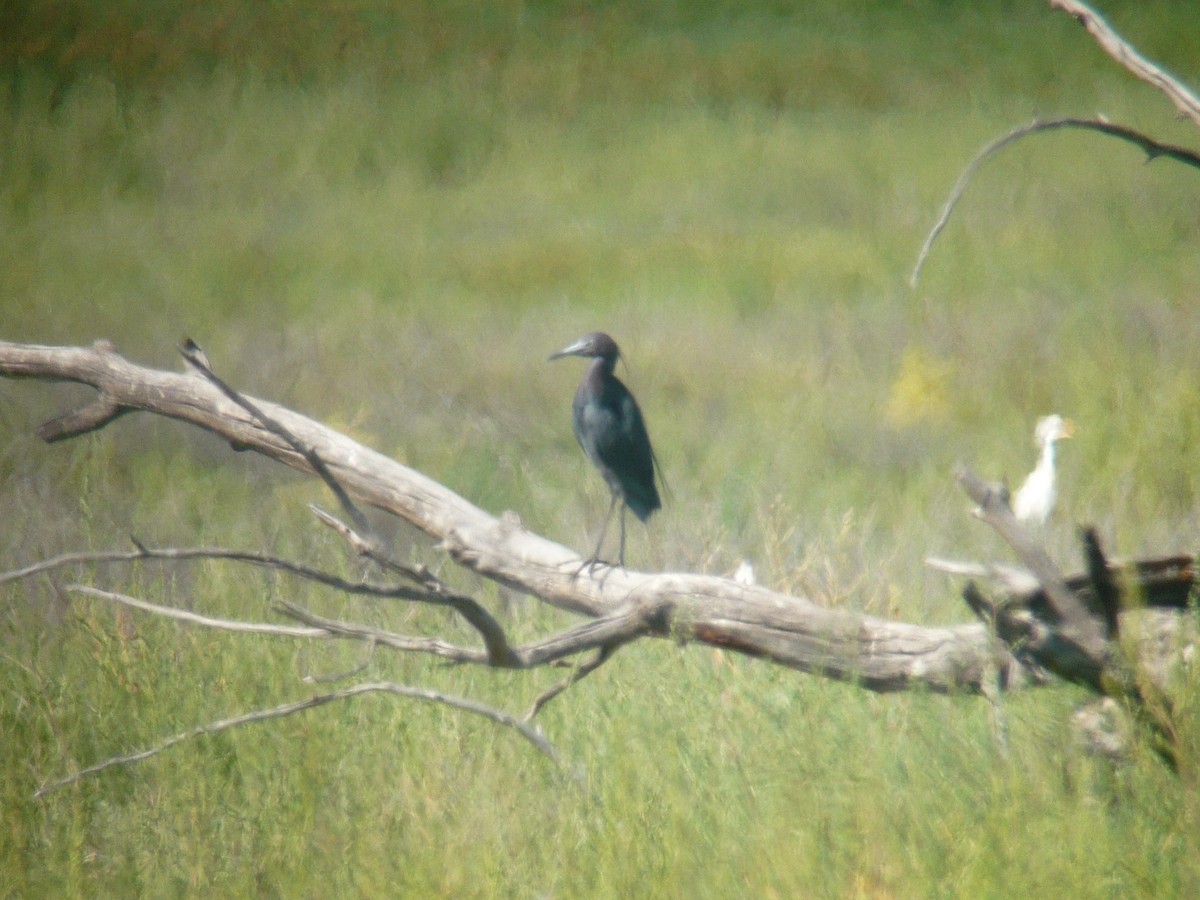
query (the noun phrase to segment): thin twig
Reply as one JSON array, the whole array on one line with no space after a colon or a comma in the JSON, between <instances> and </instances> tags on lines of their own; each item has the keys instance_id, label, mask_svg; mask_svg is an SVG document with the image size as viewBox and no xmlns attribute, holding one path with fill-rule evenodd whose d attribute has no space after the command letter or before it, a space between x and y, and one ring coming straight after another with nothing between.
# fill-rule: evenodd
<instances>
[{"instance_id":1,"label":"thin twig","mask_svg":"<svg viewBox=\"0 0 1200 900\"><path fill-rule=\"evenodd\" d=\"M280 571L320 583L346 593L429 603L453 608L482 634L488 655L498 666L512 667L512 652L503 629L490 613L470 597L454 592L425 570L393 561L387 567L421 584L421 588L347 580L315 568L263 553L222 548L147 548L134 539L137 550L64 554L32 565L0 574L0 585L72 564L91 563L129 562L145 560L233 560ZM357 534L335 518L314 508L324 522L335 523L364 547L369 546ZM385 643L395 647L398 642L405 642L403 649L414 649L413 642L392 635ZM461 648L453 648L451 655L455 657L466 655L474 659L476 654ZM133 606L144 603L127 598ZM121 595L107 595L110 600ZM156 607L168 611L170 607ZM146 610L152 605L141 605Z\"/></svg>"},{"instance_id":2,"label":"thin twig","mask_svg":"<svg viewBox=\"0 0 1200 900\"><path fill-rule=\"evenodd\" d=\"M335 636L333 631L319 627L305 627L285 626L266 623L253 623L222 619L200 615L186 610L150 603L127 595L102 590L88 586L73 584L64 589L69 592L80 594L117 603L176 620L215 629L240 633L261 634L297 638L323 638Z\"/></svg>"},{"instance_id":3,"label":"thin twig","mask_svg":"<svg viewBox=\"0 0 1200 900\"><path fill-rule=\"evenodd\" d=\"M68 585L67 591L131 607L186 623L231 632L302 638L358 640L400 651L430 654L455 663L476 664L499 668L530 669L550 664L588 650L608 647L612 650L650 632L643 615L636 610L586 622L565 632L553 635L522 648L512 648L506 662L496 661L480 649L455 645L437 638L409 637L363 625L324 618L286 600L276 601L275 606L281 612L305 624L306 628L222 619L151 603L123 594L83 585Z\"/></svg>"},{"instance_id":4,"label":"thin twig","mask_svg":"<svg viewBox=\"0 0 1200 900\"><path fill-rule=\"evenodd\" d=\"M610 655L619 647L651 632L645 613L636 609L585 622L564 632L552 635L525 646L510 649L510 655L503 661L497 661L478 649L456 646L434 638L408 638L361 625L328 619L287 601L277 601L276 606L280 611L296 620L334 635L363 640L370 640L393 649L433 654L453 662L485 665L494 668L529 669L545 666L589 650L607 648Z\"/></svg>"},{"instance_id":5,"label":"thin twig","mask_svg":"<svg viewBox=\"0 0 1200 900\"><path fill-rule=\"evenodd\" d=\"M989 717L994 740L1001 758L1007 760L1010 755L1008 722L1003 703L1003 676L1000 668L993 659L989 659L981 683L982 693L989 706Z\"/></svg>"},{"instance_id":6,"label":"thin twig","mask_svg":"<svg viewBox=\"0 0 1200 900\"><path fill-rule=\"evenodd\" d=\"M412 638L361 625L322 618L286 601L276 601L278 610L311 627L301 628L264 623L251 623L205 616L173 607L158 605L123 594L81 585L68 585L67 591L120 604L190 624L224 631L298 638L331 638L357 640L401 651L428 653L459 663L488 663L486 655L477 649L456 646L434 638Z\"/></svg>"},{"instance_id":7,"label":"thin twig","mask_svg":"<svg viewBox=\"0 0 1200 900\"><path fill-rule=\"evenodd\" d=\"M373 560L386 568L418 583L425 593L421 601L450 607L460 614L481 636L491 665L509 668L516 667L517 663L505 630L490 612L472 597L455 591L423 567L416 567L397 561L381 551L379 543L363 537L337 518L315 506L309 506L320 520L338 532L357 553Z\"/></svg>"},{"instance_id":8,"label":"thin twig","mask_svg":"<svg viewBox=\"0 0 1200 900\"><path fill-rule=\"evenodd\" d=\"M438 656L455 663L488 664L489 660L485 653L477 649L457 646L435 638L408 637L384 631L363 625L325 618L288 601L279 600L274 604L277 610L290 617L334 636L363 641L401 651L426 653Z\"/></svg>"},{"instance_id":9,"label":"thin twig","mask_svg":"<svg viewBox=\"0 0 1200 900\"><path fill-rule=\"evenodd\" d=\"M938 218L922 247L910 279L910 285L915 287L925 262L935 241L948 222L952 213L971 180L984 161L1004 147L1020 139L1036 133L1067 128L1094 130L1133 143L1145 152L1149 162L1162 156L1200 169L1200 155L1186 148L1160 143L1133 129L1100 119L1065 117L1045 120L1038 120L1014 130L988 144L973 157L958 178L942 208Z\"/></svg>"},{"instance_id":10,"label":"thin twig","mask_svg":"<svg viewBox=\"0 0 1200 900\"><path fill-rule=\"evenodd\" d=\"M437 602L425 592L398 585L379 584L367 581L350 581L316 568L268 554L225 548L147 548L134 537L135 551L106 551L63 554L25 567L0 574L0 585L73 564L134 562L145 560L175 561L210 560L230 560L279 571L319 583L345 593L386 598Z\"/></svg>"},{"instance_id":11,"label":"thin twig","mask_svg":"<svg viewBox=\"0 0 1200 900\"><path fill-rule=\"evenodd\" d=\"M115 562L125 562L148 558L142 549L132 551L78 552L63 554L20 568L0 573L0 585L30 577L48 571L76 563Z\"/></svg>"},{"instance_id":12,"label":"thin twig","mask_svg":"<svg viewBox=\"0 0 1200 900\"><path fill-rule=\"evenodd\" d=\"M423 587L432 594L449 595L453 593L447 585L435 576L423 565L413 565L402 561L382 552L380 547L368 537L364 538L343 521L314 504L309 504L309 508L321 522L335 531L345 541L358 556L376 563L386 570L394 572Z\"/></svg>"},{"instance_id":13,"label":"thin twig","mask_svg":"<svg viewBox=\"0 0 1200 900\"><path fill-rule=\"evenodd\" d=\"M987 578L994 581L999 581L1012 595L1026 595L1038 590L1040 586L1035 577L1024 568L998 563L982 563L954 560L931 556L925 559L925 564L933 569L953 575L975 578Z\"/></svg>"},{"instance_id":14,"label":"thin twig","mask_svg":"<svg viewBox=\"0 0 1200 900\"><path fill-rule=\"evenodd\" d=\"M334 476L316 451L297 437L292 432L215 374L203 350L191 338L186 338L179 347L179 351L190 365L231 400L247 412L266 429L283 440L297 453L304 458L335 495L342 506L360 531L374 536L374 532L367 518L351 499L348 493Z\"/></svg>"},{"instance_id":15,"label":"thin twig","mask_svg":"<svg viewBox=\"0 0 1200 900\"><path fill-rule=\"evenodd\" d=\"M368 668L373 660L377 642L370 639L367 649L367 653L364 659L348 671L335 673L328 673L320 675L308 674L301 676L301 681L307 684L323 684L347 680L360 674Z\"/></svg>"},{"instance_id":16,"label":"thin twig","mask_svg":"<svg viewBox=\"0 0 1200 900\"><path fill-rule=\"evenodd\" d=\"M426 689L389 682L370 682L356 685L337 691L282 705L212 722L175 735L145 750L107 759L44 786L33 794L36 799L114 766L135 764L187 740L207 734L214 734L243 725L279 718L336 701L374 692L384 692L442 704L483 716L497 723L514 729L541 752L560 766L561 761L556 749L539 731L505 712L475 701Z\"/></svg>"},{"instance_id":17,"label":"thin twig","mask_svg":"<svg viewBox=\"0 0 1200 900\"><path fill-rule=\"evenodd\" d=\"M592 659L586 662L575 666L568 677L547 689L537 696L522 718L522 722L530 722L549 701L553 699L597 669L610 659L617 649L617 645L605 645L600 648Z\"/></svg>"}]
</instances>

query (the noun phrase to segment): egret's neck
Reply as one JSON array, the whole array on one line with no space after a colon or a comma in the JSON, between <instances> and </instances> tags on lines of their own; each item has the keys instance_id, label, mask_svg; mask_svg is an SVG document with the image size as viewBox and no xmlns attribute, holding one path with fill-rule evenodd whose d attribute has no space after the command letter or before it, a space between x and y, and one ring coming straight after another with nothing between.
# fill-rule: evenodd
<instances>
[{"instance_id":1,"label":"egret's neck","mask_svg":"<svg viewBox=\"0 0 1200 900\"><path fill-rule=\"evenodd\" d=\"M1055 447L1056 441L1050 440L1044 443L1038 465L1038 470L1047 472L1053 471L1055 459Z\"/></svg>"}]
</instances>

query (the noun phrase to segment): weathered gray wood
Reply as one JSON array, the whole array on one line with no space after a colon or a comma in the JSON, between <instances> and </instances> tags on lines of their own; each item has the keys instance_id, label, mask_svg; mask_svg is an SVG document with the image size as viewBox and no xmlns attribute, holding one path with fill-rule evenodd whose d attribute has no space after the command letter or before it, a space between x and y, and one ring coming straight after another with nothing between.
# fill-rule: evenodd
<instances>
[{"instance_id":1,"label":"weathered gray wood","mask_svg":"<svg viewBox=\"0 0 1200 900\"><path fill-rule=\"evenodd\" d=\"M805 599L716 577L678 573L657 574L602 568L592 577L574 577L580 562L577 552L526 530L514 515L492 516L433 480L306 417L266 400L249 399L319 455L339 482L357 499L408 521L436 540L457 562L485 576L562 609L597 619L638 609L651 632L728 648L808 672L856 682L878 691L897 690L917 685L938 691L977 690L990 667L1012 668L1013 660L997 650L980 623L931 629L823 607ZM310 474L306 459L195 371L169 372L135 365L120 356L109 342L99 342L90 347L52 347L0 342L0 376L84 383L98 390L98 399L81 412L59 417L46 440L63 440L113 420L112 410L145 411L197 425L219 436L241 451L249 449Z\"/></svg>"},{"instance_id":2,"label":"weathered gray wood","mask_svg":"<svg viewBox=\"0 0 1200 900\"><path fill-rule=\"evenodd\" d=\"M800 670L851 681L881 692L919 686L935 690L980 690L990 670L1006 672L1009 687L1021 682L1021 664L991 641L984 624L926 627L824 608L808 600L712 576L599 569L594 577L576 577L580 559L574 551L526 530L515 515L492 516L436 482L304 416L270 402L248 398L320 457L340 483L361 501L404 519L427 533L459 563L485 576L560 608L593 618L606 618L622 640L641 634L660 634L742 652ZM90 431L130 411L141 410L191 423L221 436L238 450L253 450L311 475L311 465L293 446L268 429L196 371L169 372L133 365L105 341L89 347L50 347L0 342L0 376L86 383L99 392L94 403L57 418L40 432L47 441L61 440ZM1105 638L1087 609L1086 582L1063 578L1055 566L1016 532L1003 504L980 482L971 486L989 519L1014 545L1040 585L1070 632L1085 645L1084 666L1096 663ZM556 658L562 641L579 641L578 632L549 638L509 661L523 667ZM1150 565L1147 577L1160 577L1159 566ZM1172 582L1179 560L1168 560Z\"/></svg>"},{"instance_id":3,"label":"weathered gray wood","mask_svg":"<svg viewBox=\"0 0 1200 900\"><path fill-rule=\"evenodd\" d=\"M1168 96L1180 114L1200 127L1200 97L1162 69L1149 61L1112 29L1104 18L1080 0L1050 0L1050 7L1062 10L1075 18L1110 56L1138 78L1158 89Z\"/></svg>"}]
</instances>

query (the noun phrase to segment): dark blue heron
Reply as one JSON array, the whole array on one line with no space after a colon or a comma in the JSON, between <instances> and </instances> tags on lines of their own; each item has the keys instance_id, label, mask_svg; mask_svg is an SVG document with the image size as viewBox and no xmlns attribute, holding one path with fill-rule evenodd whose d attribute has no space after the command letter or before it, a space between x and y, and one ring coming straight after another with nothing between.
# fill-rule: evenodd
<instances>
[{"instance_id":1,"label":"dark blue heron","mask_svg":"<svg viewBox=\"0 0 1200 900\"><path fill-rule=\"evenodd\" d=\"M571 355L593 358L578 388L573 401L573 425L576 438L587 456L602 474L612 493L612 499L594 554L583 566L590 569L595 566L615 507L621 501L619 562L624 568L625 524L624 508L629 507L643 523L661 504L655 482L657 464L640 410L632 394L613 372L620 352L615 340L603 332L592 332L551 356L549 360Z\"/></svg>"}]
</instances>

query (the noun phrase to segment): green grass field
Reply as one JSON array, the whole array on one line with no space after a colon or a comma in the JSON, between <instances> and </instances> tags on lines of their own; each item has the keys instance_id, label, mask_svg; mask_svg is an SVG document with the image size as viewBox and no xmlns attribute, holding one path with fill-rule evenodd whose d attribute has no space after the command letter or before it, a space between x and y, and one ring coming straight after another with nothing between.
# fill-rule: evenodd
<instances>
[{"instance_id":1,"label":"green grass field","mask_svg":"<svg viewBox=\"0 0 1200 900\"><path fill-rule=\"evenodd\" d=\"M672 492L661 516L631 531L630 566L724 573L750 557L763 583L831 604L928 625L968 621L957 585L924 569L925 555L1006 558L952 482L955 462L1014 483L1033 465L1033 420L1054 410L1075 418L1080 434L1061 451L1061 508L1044 537L1065 568L1079 569L1075 524L1095 523L1109 551L1127 556L1195 550L1200 542L1199 175L1095 135L1045 134L1009 149L980 171L913 290L907 279L925 235L963 164L987 141L1035 116L1102 114L1176 144L1200 145L1166 99L1110 61L1072 20L1042 3L391 3L60 2L0 6L0 339L63 345L109 338L133 361L176 368L175 343L191 335L231 383L320 419L551 538L587 550L608 498L571 437L569 405L581 366L544 359L583 331L603 327L620 341ZM1176 778L1147 751L1118 766L1082 755L1067 724L1083 693L1059 686L1009 697L1010 758L1000 757L979 698L872 693L697 647L642 641L546 708L538 721L572 766L566 777L511 732L449 709L380 695L202 739L33 801L43 782L207 721L309 695L301 675L350 669L358 651L212 634L70 597L60 589L75 579L211 614L265 620L273 597L395 628L469 638L441 613L349 601L288 580L210 565L89 568L0 589L0 896L867 897L1188 897L1200 895L1200 728L1190 691L1181 700L1183 772ZM0 381L0 571L69 550L211 543L271 550L357 573L305 506L328 501L320 485L169 422L129 417L86 439L45 447L32 430L86 395L70 388ZM1105 14L1141 50L1193 85L1200 83L1200 21L1175 2L1106 4ZM369 677L431 686L520 712L555 676L456 668L378 653ZM486 602L524 639L562 626L566 617L454 571L426 542L400 529L398 544Z\"/></svg>"}]
</instances>

